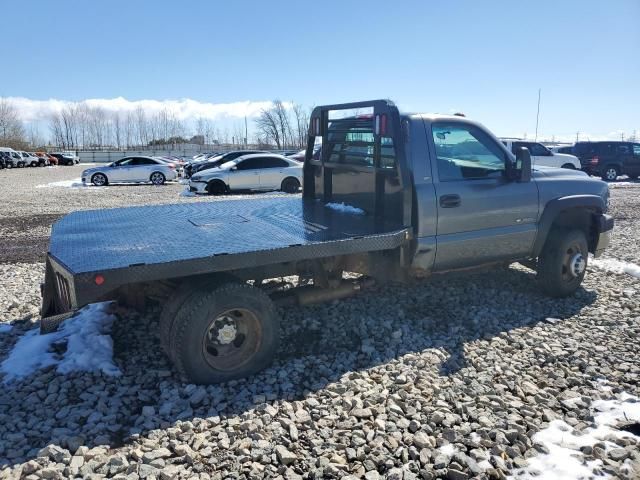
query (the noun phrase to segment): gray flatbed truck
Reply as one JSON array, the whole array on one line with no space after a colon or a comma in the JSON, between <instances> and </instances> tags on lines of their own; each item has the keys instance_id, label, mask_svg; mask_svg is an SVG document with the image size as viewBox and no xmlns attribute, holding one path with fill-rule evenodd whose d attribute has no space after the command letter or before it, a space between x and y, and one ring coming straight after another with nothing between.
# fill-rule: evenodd
<instances>
[{"instance_id":1,"label":"gray flatbed truck","mask_svg":"<svg viewBox=\"0 0 640 480\"><path fill-rule=\"evenodd\" d=\"M46 263L41 330L47 333L88 303L120 298L139 299L148 296L165 299L159 322L161 344L181 375L195 383L214 383L249 375L269 365L277 349L280 325L274 301L294 300L302 304L345 297L360 288L357 282L343 280L343 272L354 272L369 280L402 282L436 273L487 265L522 262L536 269L540 288L550 296L570 296L582 283L590 251L597 256L607 247L614 220L606 214L609 192L606 184L578 171L540 167L532 171L530 155L524 147L515 156L483 126L461 116L401 114L391 101L378 100L316 107L312 113L301 197L258 198L74 212L54 224ZM295 276L311 280L301 287L289 288L271 279ZM314 147L321 142L323 151L319 159L312 158Z\"/></svg>"}]
</instances>

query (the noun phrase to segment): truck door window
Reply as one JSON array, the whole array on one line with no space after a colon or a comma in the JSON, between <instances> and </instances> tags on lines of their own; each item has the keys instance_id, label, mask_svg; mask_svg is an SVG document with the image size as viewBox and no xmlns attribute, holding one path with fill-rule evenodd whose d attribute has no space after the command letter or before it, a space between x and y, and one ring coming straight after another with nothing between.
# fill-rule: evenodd
<instances>
[{"instance_id":1,"label":"truck door window","mask_svg":"<svg viewBox=\"0 0 640 480\"><path fill-rule=\"evenodd\" d=\"M634 156L636 156L640 157L640 144L634 144L633 147Z\"/></svg>"},{"instance_id":2,"label":"truck door window","mask_svg":"<svg viewBox=\"0 0 640 480\"><path fill-rule=\"evenodd\" d=\"M451 181L468 180L502 176L505 170L505 154L485 133L471 125L437 123L433 125L432 131L437 159L439 178L442 182Z\"/></svg>"}]
</instances>

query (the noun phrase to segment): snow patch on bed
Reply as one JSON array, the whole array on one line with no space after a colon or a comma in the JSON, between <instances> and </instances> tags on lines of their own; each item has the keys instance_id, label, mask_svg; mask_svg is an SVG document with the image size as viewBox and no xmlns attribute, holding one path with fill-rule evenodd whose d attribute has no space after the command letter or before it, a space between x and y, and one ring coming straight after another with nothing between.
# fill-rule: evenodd
<instances>
[{"instance_id":1,"label":"snow patch on bed","mask_svg":"<svg viewBox=\"0 0 640 480\"><path fill-rule=\"evenodd\" d=\"M113 343L110 333L115 316L108 311L110 302L89 305L78 312L78 314L62 323L58 331L40 336L39 328L30 330L20 337L6 359L0 365L0 372L5 375L4 382L28 376L39 370L57 364L57 371L62 374L78 371L90 372L99 371L111 376L119 376L121 372L113 361ZM61 354L54 353L52 346L66 344L66 351Z\"/></svg>"},{"instance_id":2,"label":"snow patch on bed","mask_svg":"<svg viewBox=\"0 0 640 480\"><path fill-rule=\"evenodd\" d=\"M596 477L608 477L600 469L603 465L602 460L587 460L579 448L587 446L593 446L597 443L603 443L607 451L613 448L621 448L610 440L617 438L632 437L640 442L640 436L636 436L629 432L622 431L617 428L623 424L640 421L640 398L622 392L617 398L606 400L595 400L591 406L594 418L594 426L587 428L581 432L576 431L562 420L552 420L547 428L535 434L532 438L533 442L544 446L548 449L548 453L529 458L528 464L524 469L516 470L512 478L528 480L581 480ZM626 468L631 468L629 463Z\"/></svg>"},{"instance_id":3,"label":"snow patch on bed","mask_svg":"<svg viewBox=\"0 0 640 480\"><path fill-rule=\"evenodd\" d=\"M359 208L343 203L328 203L324 205L326 207L342 213L345 213L357 215L364 215L365 211Z\"/></svg>"},{"instance_id":4,"label":"snow patch on bed","mask_svg":"<svg viewBox=\"0 0 640 480\"><path fill-rule=\"evenodd\" d=\"M77 178L77 179L61 181L56 182L52 182L45 184L36 185L35 189L36 188L48 188L52 187L75 188L83 188L87 187L82 182L80 178Z\"/></svg>"},{"instance_id":5,"label":"snow patch on bed","mask_svg":"<svg viewBox=\"0 0 640 480\"><path fill-rule=\"evenodd\" d=\"M609 258L604 258L600 259L592 258L588 264L598 269L620 274L627 274L640 279L640 266L632 263Z\"/></svg>"}]
</instances>

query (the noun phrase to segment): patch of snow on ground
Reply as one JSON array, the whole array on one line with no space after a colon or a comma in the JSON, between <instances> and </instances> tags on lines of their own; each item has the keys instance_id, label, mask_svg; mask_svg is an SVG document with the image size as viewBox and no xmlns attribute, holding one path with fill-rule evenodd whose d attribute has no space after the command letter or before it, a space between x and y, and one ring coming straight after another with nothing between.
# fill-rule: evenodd
<instances>
[{"instance_id":1,"label":"patch of snow on ground","mask_svg":"<svg viewBox=\"0 0 640 480\"><path fill-rule=\"evenodd\" d=\"M439 448L440 453L441 453L448 456L453 456L456 452L457 451L454 445L452 444L445 444Z\"/></svg>"},{"instance_id":2,"label":"patch of snow on ground","mask_svg":"<svg viewBox=\"0 0 640 480\"><path fill-rule=\"evenodd\" d=\"M87 186L82 183L81 178L77 178L77 179L53 182L46 184L41 184L36 186L36 188L62 187L67 188L84 188Z\"/></svg>"},{"instance_id":3,"label":"patch of snow on ground","mask_svg":"<svg viewBox=\"0 0 640 480\"><path fill-rule=\"evenodd\" d=\"M609 183L608 187L611 188L626 188L636 186L640 186L640 182L620 181L622 182Z\"/></svg>"},{"instance_id":4,"label":"patch of snow on ground","mask_svg":"<svg viewBox=\"0 0 640 480\"><path fill-rule=\"evenodd\" d=\"M0 372L5 375L4 383L30 375L40 369L57 364L58 373L66 374L75 371L101 371L108 375L117 376L122 374L113 361L113 342L109 334L115 317L108 312L109 302L89 305L81 310L78 314L62 323L58 331L40 336L39 328L33 329L24 334L16 343L9 355L0 365ZM66 343L66 351L60 356L51 351L53 344Z\"/></svg>"},{"instance_id":5,"label":"patch of snow on ground","mask_svg":"<svg viewBox=\"0 0 640 480\"><path fill-rule=\"evenodd\" d=\"M591 258L588 264L595 267L595 268L620 274L627 274L640 279L640 266L635 264L614 259L608 258Z\"/></svg>"},{"instance_id":6,"label":"patch of snow on ground","mask_svg":"<svg viewBox=\"0 0 640 480\"><path fill-rule=\"evenodd\" d=\"M194 192L192 192L187 188L180 192L179 196L184 197L195 197L198 195Z\"/></svg>"},{"instance_id":7,"label":"patch of snow on ground","mask_svg":"<svg viewBox=\"0 0 640 480\"><path fill-rule=\"evenodd\" d=\"M12 330L13 326L10 324L2 323L4 324L0 324L0 333L6 333Z\"/></svg>"},{"instance_id":8,"label":"patch of snow on ground","mask_svg":"<svg viewBox=\"0 0 640 480\"><path fill-rule=\"evenodd\" d=\"M359 208L343 203L326 203L325 206L336 211L344 213L359 215L364 215L365 211Z\"/></svg>"},{"instance_id":9,"label":"patch of snow on ground","mask_svg":"<svg viewBox=\"0 0 640 480\"><path fill-rule=\"evenodd\" d=\"M616 399L594 401L591 407L594 411L594 426L578 432L562 420L552 420L547 428L535 434L532 438L534 443L541 444L548 448L548 453L529 458L527 467L516 471L512 478L528 480L584 480L599 476L607 476L601 471L596 471L604 464L599 460L591 460L587 461L580 449L585 446L593 446L597 443L604 444L606 450L619 447L610 439L624 437L632 437L640 442L640 437L615 428L625 423L640 421L640 398L622 392ZM630 463L624 468L631 469Z\"/></svg>"}]
</instances>

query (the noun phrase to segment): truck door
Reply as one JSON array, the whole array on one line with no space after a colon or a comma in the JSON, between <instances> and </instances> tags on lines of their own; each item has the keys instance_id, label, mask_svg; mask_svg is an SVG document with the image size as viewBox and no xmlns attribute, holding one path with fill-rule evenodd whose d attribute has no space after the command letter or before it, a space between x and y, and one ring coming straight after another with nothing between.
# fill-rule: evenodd
<instances>
[{"instance_id":1,"label":"truck door","mask_svg":"<svg viewBox=\"0 0 640 480\"><path fill-rule=\"evenodd\" d=\"M506 166L512 159L498 141L480 127L463 120L443 120L432 122L427 132L431 131L430 137L434 178L438 212L436 246L435 270L444 270L478 265L495 261L520 259L529 255L535 238L538 213L538 191L535 181L520 183L507 179Z\"/></svg>"}]
</instances>

